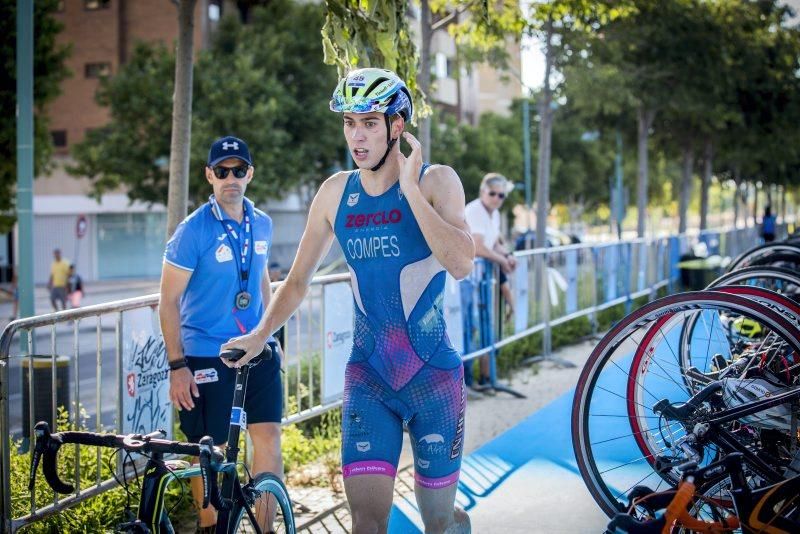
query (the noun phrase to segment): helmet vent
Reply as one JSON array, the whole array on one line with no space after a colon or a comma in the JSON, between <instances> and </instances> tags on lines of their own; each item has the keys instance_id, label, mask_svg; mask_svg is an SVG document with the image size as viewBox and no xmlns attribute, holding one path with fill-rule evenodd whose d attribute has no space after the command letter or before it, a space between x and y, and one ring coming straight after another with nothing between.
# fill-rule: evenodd
<instances>
[{"instance_id":1,"label":"helmet vent","mask_svg":"<svg viewBox=\"0 0 800 534\"><path fill-rule=\"evenodd\" d=\"M370 94L376 87L385 82L388 81L388 78L378 78L365 90L364 95L366 96L370 95Z\"/></svg>"}]
</instances>

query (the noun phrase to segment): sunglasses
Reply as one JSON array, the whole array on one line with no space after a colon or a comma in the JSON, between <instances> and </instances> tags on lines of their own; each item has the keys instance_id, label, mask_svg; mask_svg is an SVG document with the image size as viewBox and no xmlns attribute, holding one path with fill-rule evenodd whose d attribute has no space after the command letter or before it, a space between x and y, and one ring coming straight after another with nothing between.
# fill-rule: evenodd
<instances>
[{"instance_id":1,"label":"sunglasses","mask_svg":"<svg viewBox=\"0 0 800 534\"><path fill-rule=\"evenodd\" d=\"M489 190L488 195L492 197L498 196L497 197L502 200L503 199L506 197L506 194L501 192L491 191L490 192Z\"/></svg>"},{"instance_id":2,"label":"sunglasses","mask_svg":"<svg viewBox=\"0 0 800 534\"><path fill-rule=\"evenodd\" d=\"M228 177L229 172L232 173L235 178L240 179L245 178L249 169L249 165L243 165L236 167L228 167L216 166L212 168L214 175L219 179L224 179Z\"/></svg>"}]
</instances>

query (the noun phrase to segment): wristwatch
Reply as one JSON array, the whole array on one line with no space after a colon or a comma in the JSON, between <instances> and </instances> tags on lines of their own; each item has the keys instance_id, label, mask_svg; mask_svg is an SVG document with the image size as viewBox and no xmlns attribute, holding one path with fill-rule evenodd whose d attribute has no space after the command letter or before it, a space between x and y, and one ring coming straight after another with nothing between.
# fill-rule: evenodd
<instances>
[{"instance_id":1,"label":"wristwatch","mask_svg":"<svg viewBox=\"0 0 800 534\"><path fill-rule=\"evenodd\" d=\"M188 366L188 363L185 357L178 360L169 360L168 365L170 370L174 371Z\"/></svg>"}]
</instances>

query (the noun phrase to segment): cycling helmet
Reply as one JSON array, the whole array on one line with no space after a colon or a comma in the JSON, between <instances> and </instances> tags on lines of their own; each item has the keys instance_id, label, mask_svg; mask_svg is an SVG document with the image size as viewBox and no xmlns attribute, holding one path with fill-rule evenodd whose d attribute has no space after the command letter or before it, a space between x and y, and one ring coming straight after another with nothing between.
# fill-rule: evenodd
<instances>
[{"instance_id":1,"label":"cycling helmet","mask_svg":"<svg viewBox=\"0 0 800 534\"><path fill-rule=\"evenodd\" d=\"M742 379L732 378L724 378L723 383L723 401L728 408L732 408L774 396L785 391L785 387L774 384L762 378L746 378ZM760 428L779 430L789 433L791 426L791 412L790 405L786 403L771 407L740 419L743 423Z\"/></svg>"},{"instance_id":2,"label":"cycling helmet","mask_svg":"<svg viewBox=\"0 0 800 534\"><path fill-rule=\"evenodd\" d=\"M743 317L738 317L731 324L732 331L739 336L749 338L755 338L760 336L763 332L762 326L759 322L749 318Z\"/></svg>"},{"instance_id":3,"label":"cycling helmet","mask_svg":"<svg viewBox=\"0 0 800 534\"><path fill-rule=\"evenodd\" d=\"M413 104L410 92L405 84L394 72L385 69L371 68L364 68L352 71L339 81L333 93L330 103L330 109L335 112L367 113L376 112L384 114L387 131L388 146L384 155L377 165L369 170L376 171L384 164L387 156L397 140L391 138L390 117L396 114L401 115L406 123L413 119Z\"/></svg>"}]
</instances>

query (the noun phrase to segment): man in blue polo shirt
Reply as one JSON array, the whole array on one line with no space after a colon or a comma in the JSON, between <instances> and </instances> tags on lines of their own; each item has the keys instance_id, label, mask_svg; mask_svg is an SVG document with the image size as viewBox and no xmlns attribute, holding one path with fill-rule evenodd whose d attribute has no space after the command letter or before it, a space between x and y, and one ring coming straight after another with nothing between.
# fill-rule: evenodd
<instances>
[{"instance_id":1,"label":"man in blue polo shirt","mask_svg":"<svg viewBox=\"0 0 800 534\"><path fill-rule=\"evenodd\" d=\"M254 169L247 144L239 138L229 136L214 141L209 152L205 175L213 190L208 202L189 215L178 227L166 246L160 290L160 320L170 366L170 398L179 411L181 428L190 442L209 434L217 445L226 443L236 372L223 364L219 357L221 345L232 337L247 333L257 325L271 296L267 264L273 229L271 219L243 195L253 177ZM260 386L247 389L245 401L248 423L247 429L254 444L252 474L263 472L283 473L280 446L280 423L282 412L282 397L279 360L277 356L256 366L250 372L249 381ZM210 507L204 510L200 507L200 532L216 523L216 512ZM192 488L196 503L202 502L202 485L199 478L193 478Z\"/></svg>"}]
</instances>

